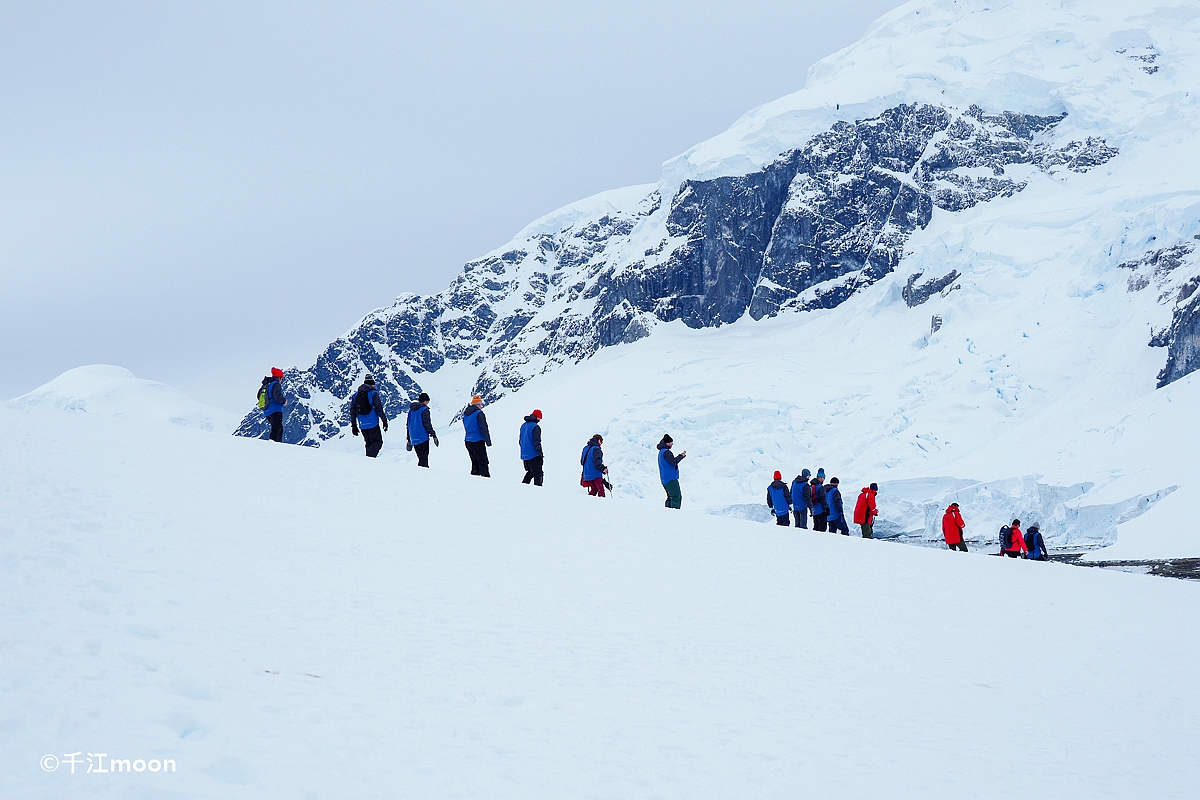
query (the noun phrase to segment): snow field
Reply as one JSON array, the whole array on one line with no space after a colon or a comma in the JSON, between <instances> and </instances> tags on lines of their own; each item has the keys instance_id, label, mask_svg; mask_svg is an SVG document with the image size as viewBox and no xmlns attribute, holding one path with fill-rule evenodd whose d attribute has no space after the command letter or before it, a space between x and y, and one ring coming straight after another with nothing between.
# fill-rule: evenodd
<instances>
[{"instance_id":1,"label":"snow field","mask_svg":"<svg viewBox=\"0 0 1200 800\"><path fill-rule=\"evenodd\" d=\"M3 785L18 797L579 797L824 796L857 797L1185 797L1194 788L1200 747L1195 640L1186 633L1200 606L1196 585L1162 579L889 545L656 508L631 500L582 498L577 486L520 487L511 471L488 482L449 465L448 432L429 472L402 462L308 449L9 405L1 407L0 568ZM177 760L177 774L73 775L39 769L41 755L77 752Z\"/></svg>"}]
</instances>

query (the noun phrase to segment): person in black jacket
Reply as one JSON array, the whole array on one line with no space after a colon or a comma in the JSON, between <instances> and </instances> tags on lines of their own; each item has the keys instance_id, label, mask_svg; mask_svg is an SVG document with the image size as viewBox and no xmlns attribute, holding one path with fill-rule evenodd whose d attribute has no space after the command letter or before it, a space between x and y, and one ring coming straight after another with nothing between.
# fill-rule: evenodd
<instances>
[{"instance_id":1,"label":"person in black jacket","mask_svg":"<svg viewBox=\"0 0 1200 800\"><path fill-rule=\"evenodd\" d=\"M844 511L842 498L837 476L830 479L830 485L826 490L825 499L828 510L827 515L827 524L830 532L839 533L848 537L849 531Z\"/></svg>"},{"instance_id":2,"label":"person in black jacket","mask_svg":"<svg viewBox=\"0 0 1200 800\"><path fill-rule=\"evenodd\" d=\"M806 467L795 479L792 484L791 489L796 527L808 529L807 518L812 505L811 487L808 482L811 472Z\"/></svg>"},{"instance_id":3,"label":"person in black jacket","mask_svg":"<svg viewBox=\"0 0 1200 800\"><path fill-rule=\"evenodd\" d=\"M361 429L367 457L376 458L382 447L383 439L380 426L385 433L388 428L388 419L384 411L381 398L375 387L375 381L369 373L350 401L350 410L352 434L357 437Z\"/></svg>"}]
</instances>

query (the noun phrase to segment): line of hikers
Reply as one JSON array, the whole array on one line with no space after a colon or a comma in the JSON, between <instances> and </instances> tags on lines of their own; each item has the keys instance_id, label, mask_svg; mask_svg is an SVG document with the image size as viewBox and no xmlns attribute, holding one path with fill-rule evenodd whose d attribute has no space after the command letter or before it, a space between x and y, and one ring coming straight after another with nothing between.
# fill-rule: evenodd
<instances>
[{"instance_id":1,"label":"line of hikers","mask_svg":"<svg viewBox=\"0 0 1200 800\"><path fill-rule=\"evenodd\" d=\"M389 429L389 420L373 376L368 374L349 401L350 431L354 437L363 436L366 457L376 458L383 447L383 434ZM492 444L482 398L476 394L462 413L465 446L471 459L471 475L491 478L488 451ZM430 441L436 448L441 446L431 420L429 394L421 392L416 401L411 402L406 418L406 449L415 452L419 467L429 468ZM535 408L523 421L518 438L521 459L525 468L522 483L542 486L544 478L541 421L544 413ZM287 402L282 390L283 371L273 367L270 375L264 377L258 393L258 406L268 421L270 441L282 442L283 426L283 409ZM581 455L581 485L588 489L588 495L603 497L612 486L607 479L608 469L603 463L602 436L596 433L585 446ZM675 458L670 452L671 436L665 436L659 446L660 471L667 494L667 507L681 508L678 464L686 455L686 451Z\"/></svg>"},{"instance_id":2,"label":"line of hikers","mask_svg":"<svg viewBox=\"0 0 1200 800\"><path fill-rule=\"evenodd\" d=\"M806 468L789 485L783 481L781 471L775 471L766 494L766 503L776 516L777 525L808 529L808 518L812 516L813 530L850 535L838 478L833 476L826 485L825 469L819 467L815 476ZM376 458L381 449L389 421L372 375L368 374L349 401L351 435L363 437L367 457ZM472 475L490 477L488 451L492 443L481 396L475 395L463 412L464 442L470 458ZM430 415L430 396L422 391L408 409L406 423L406 449L415 452L420 467L428 468L430 443L440 446ZM526 471L521 483L543 486L542 412L536 409L522 421L518 439L521 459ZM609 469L604 463L602 435L594 434L583 448L580 459L581 470L580 485L588 490L588 496L604 497L613 486L607 479ZM1045 561L1049 557L1038 525L1033 525L1022 535L1019 518L1000 530L1001 555ZM665 433L657 445L657 462L668 508L681 509L682 499L679 464L686 458L686 450L674 455L672 437ZM264 377L258 395L258 405L269 423L271 441L282 442L283 410L287 402L282 390L283 371L273 367L269 376ZM873 539L873 525L878 516L877 483L862 488L854 508L852 523L859 526L862 538ZM967 552L964 536L965 524L957 501L947 507L942 520L942 533L949 549Z\"/></svg>"},{"instance_id":3,"label":"line of hikers","mask_svg":"<svg viewBox=\"0 0 1200 800\"><path fill-rule=\"evenodd\" d=\"M824 469L820 467L814 477L809 469L803 469L789 485L783 481L781 472L775 470L772 483L767 488L766 503L776 516L777 525L790 527L794 513L795 527L808 529L808 516L812 516L814 531L840 533L848 537L849 533L838 477L832 477L826 487ZM853 523L859 526L862 538L873 539L873 524L878 515L876 499L878 484L872 483L860 491L853 514Z\"/></svg>"},{"instance_id":4,"label":"line of hikers","mask_svg":"<svg viewBox=\"0 0 1200 800\"><path fill-rule=\"evenodd\" d=\"M1001 527L999 533L1000 551L999 555L1014 558L1023 558L1043 561L1048 560L1048 552L1038 524L1031 525L1022 535L1020 519L1013 519L1012 523ZM943 535L949 549L968 552L964 538L965 524L958 502L953 502L947 507L942 520Z\"/></svg>"}]
</instances>

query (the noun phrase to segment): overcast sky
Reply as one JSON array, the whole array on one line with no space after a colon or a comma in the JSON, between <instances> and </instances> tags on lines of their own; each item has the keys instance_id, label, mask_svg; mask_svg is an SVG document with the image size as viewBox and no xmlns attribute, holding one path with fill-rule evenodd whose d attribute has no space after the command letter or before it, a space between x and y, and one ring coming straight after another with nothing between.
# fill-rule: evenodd
<instances>
[{"instance_id":1,"label":"overcast sky","mask_svg":"<svg viewBox=\"0 0 1200 800\"><path fill-rule=\"evenodd\" d=\"M661 163L726 128L743 112L801 88L809 65L859 38L871 22L899 0L792 0L591 2L288 3L30 2L0 3L0 398L17 396L77 365L108 362L177 386L199 400L237 410L249 409L260 377L272 365L310 364L329 341L401 292L436 293L468 260L502 244L532 219L571 201L611 188L658 181Z\"/></svg>"}]
</instances>

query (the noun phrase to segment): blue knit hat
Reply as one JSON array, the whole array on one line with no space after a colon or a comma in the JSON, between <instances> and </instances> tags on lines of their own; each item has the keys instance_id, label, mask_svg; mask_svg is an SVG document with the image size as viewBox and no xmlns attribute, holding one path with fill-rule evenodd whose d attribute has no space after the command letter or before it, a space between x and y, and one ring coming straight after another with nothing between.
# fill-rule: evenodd
<instances>
[{"instance_id":1,"label":"blue knit hat","mask_svg":"<svg viewBox=\"0 0 1200 800\"><path fill-rule=\"evenodd\" d=\"M819 468L816 477L820 478L824 478L825 476L825 472L823 468Z\"/></svg>"},{"instance_id":2,"label":"blue knit hat","mask_svg":"<svg viewBox=\"0 0 1200 800\"><path fill-rule=\"evenodd\" d=\"M811 473L809 469L805 468L806 469L803 469L801 474L801 478L807 478L811 476Z\"/></svg>"}]
</instances>

